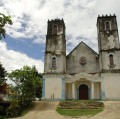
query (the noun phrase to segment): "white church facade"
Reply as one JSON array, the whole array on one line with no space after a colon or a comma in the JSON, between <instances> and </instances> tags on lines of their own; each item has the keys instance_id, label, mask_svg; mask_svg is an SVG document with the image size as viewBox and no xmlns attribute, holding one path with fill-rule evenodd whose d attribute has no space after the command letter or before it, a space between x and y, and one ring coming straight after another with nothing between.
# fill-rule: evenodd
<instances>
[{"instance_id":1,"label":"white church facade","mask_svg":"<svg viewBox=\"0 0 120 119\"><path fill-rule=\"evenodd\" d=\"M48 21L47 33L46 38L45 60L44 63L44 76L42 82L43 86L42 93L42 99L51 100L56 100L75 99L82 100L93 99L112 100L116 100L120 99L120 47L118 29L116 17L115 15L109 16L105 15L107 16L98 16L97 21L98 48L99 54L97 53L93 50L87 45L83 42L82 42L76 46L67 56L66 53L66 42L65 29L66 29L64 21L59 19Z\"/></svg>"}]
</instances>

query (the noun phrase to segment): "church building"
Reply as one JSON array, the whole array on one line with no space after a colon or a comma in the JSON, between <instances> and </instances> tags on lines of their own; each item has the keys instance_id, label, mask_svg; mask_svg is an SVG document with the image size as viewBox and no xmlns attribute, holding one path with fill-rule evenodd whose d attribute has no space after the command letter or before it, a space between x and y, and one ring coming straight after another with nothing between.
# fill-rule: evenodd
<instances>
[{"instance_id":1,"label":"church building","mask_svg":"<svg viewBox=\"0 0 120 119\"><path fill-rule=\"evenodd\" d=\"M116 100L120 99L120 47L118 29L116 17L115 15L109 16L105 15L107 16L98 16L97 21L98 50L99 54L97 53L91 48L86 44L84 42L80 42L67 56L66 53L66 36L65 32L66 28L63 18L62 20L58 19L48 21L46 40L45 58L44 63L44 76L42 82L43 87L42 92L42 99L49 100L64 100L68 99L87 100L91 99L112 100Z\"/></svg>"}]
</instances>

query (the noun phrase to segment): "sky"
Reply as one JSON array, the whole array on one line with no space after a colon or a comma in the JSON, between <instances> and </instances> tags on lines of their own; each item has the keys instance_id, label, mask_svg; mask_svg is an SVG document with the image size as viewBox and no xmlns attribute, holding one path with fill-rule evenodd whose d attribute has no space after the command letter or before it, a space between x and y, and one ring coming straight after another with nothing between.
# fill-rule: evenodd
<instances>
[{"instance_id":1,"label":"sky","mask_svg":"<svg viewBox=\"0 0 120 119\"><path fill-rule=\"evenodd\" d=\"M44 54L47 29L47 23L48 19L50 20L58 18L61 19L63 18L66 26L66 32L67 54L77 45L82 41L84 42L97 52L98 52L97 36L97 32L96 23L98 15L112 15L115 13L117 17L118 27L119 30L120 28L120 0L0 0L0 13L11 16L13 23L13 25L6 25L5 30L6 28L6 34L7 32L6 38L1 41L0 42L0 61L8 72L11 72L12 70L19 69L26 65L31 66L35 65L38 71L42 73L44 72Z\"/></svg>"}]
</instances>

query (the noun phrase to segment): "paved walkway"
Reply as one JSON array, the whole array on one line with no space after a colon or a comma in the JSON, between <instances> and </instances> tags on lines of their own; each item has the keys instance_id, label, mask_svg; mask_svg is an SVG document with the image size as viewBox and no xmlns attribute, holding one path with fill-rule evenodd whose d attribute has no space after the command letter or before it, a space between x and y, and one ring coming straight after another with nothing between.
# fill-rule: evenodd
<instances>
[{"instance_id":1,"label":"paved walkway","mask_svg":"<svg viewBox=\"0 0 120 119\"><path fill-rule=\"evenodd\" d=\"M100 113L94 116L90 117L85 116L81 117L76 117L72 118L74 117L63 116L57 113L55 110L59 102L46 102L43 101L39 102L35 102L35 107L24 116L23 117L13 118L16 119L120 119L120 101L106 101L104 102L105 106L104 112L103 110L101 113Z\"/></svg>"}]
</instances>

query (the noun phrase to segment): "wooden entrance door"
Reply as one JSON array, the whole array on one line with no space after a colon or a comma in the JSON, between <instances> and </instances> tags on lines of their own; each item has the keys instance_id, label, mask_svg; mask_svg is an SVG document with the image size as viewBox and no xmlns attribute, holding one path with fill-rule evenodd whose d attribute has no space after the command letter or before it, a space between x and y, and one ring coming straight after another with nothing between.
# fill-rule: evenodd
<instances>
[{"instance_id":1,"label":"wooden entrance door","mask_svg":"<svg viewBox=\"0 0 120 119\"><path fill-rule=\"evenodd\" d=\"M81 86L80 84L79 91L79 99L82 100L88 100L88 86L84 84L82 84Z\"/></svg>"}]
</instances>

